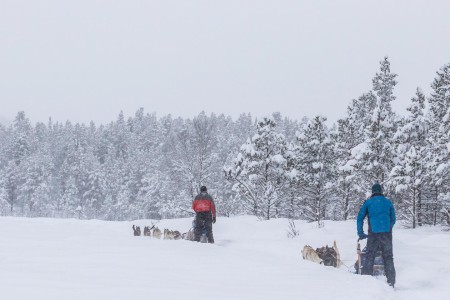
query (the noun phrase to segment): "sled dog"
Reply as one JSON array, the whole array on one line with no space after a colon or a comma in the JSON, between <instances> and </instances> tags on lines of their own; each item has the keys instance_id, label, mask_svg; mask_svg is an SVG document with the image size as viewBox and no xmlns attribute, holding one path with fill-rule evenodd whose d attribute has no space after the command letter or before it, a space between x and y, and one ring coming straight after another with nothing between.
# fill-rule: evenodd
<instances>
[{"instance_id":1,"label":"sled dog","mask_svg":"<svg viewBox=\"0 0 450 300\"><path fill-rule=\"evenodd\" d=\"M139 226L132 225L133 233L134 231L134 236L139 236L141 235L141 231Z\"/></svg>"},{"instance_id":2,"label":"sled dog","mask_svg":"<svg viewBox=\"0 0 450 300\"><path fill-rule=\"evenodd\" d=\"M328 245L325 246L320 248L316 248L316 252L321 259L323 260L323 264L326 266L330 266L337 267L338 265L338 258L337 260L338 255L334 247L328 247Z\"/></svg>"},{"instance_id":3,"label":"sled dog","mask_svg":"<svg viewBox=\"0 0 450 300\"><path fill-rule=\"evenodd\" d=\"M174 232L173 230L173 238L176 240L181 239L181 233L179 231L175 230Z\"/></svg>"},{"instance_id":4,"label":"sled dog","mask_svg":"<svg viewBox=\"0 0 450 300\"><path fill-rule=\"evenodd\" d=\"M189 230L189 231L182 234L181 238L186 240L193 241L194 239L194 234L192 229Z\"/></svg>"},{"instance_id":5,"label":"sled dog","mask_svg":"<svg viewBox=\"0 0 450 300\"><path fill-rule=\"evenodd\" d=\"M164 229L164 237L162 237L166 240L172 240L173 238L173 232L168 229Z\"/></svg>"},{"instance_id":6,"label":"sled dog","mask_svg":"<svg viewBox=\"0 0 450 300\"><path fill-rule=\"evenodd\" d=\"M302 251L301 251L303 259L306 260L307 260L321 264L323 263L323 261L319 256L315 250L310 246L309 245L305 245Z\"/></svg>"},{"instance_id":7,"label":"sled dog","mask_svg":"<svg viewBox=\"0 0 450 300\"><path fill-rule=\"evenodd\" d=\"M157 227L156 226L153 230L153 238L157 238L160 239L162 234L161 230Z\"/></svg>"},{"instance_id":8,"label":"sled dog","mask_svg":"<svg viewBox=\"0 0 450 300\"><path fill-rule=\"evenodd\" d=\"M151 236L151 231L149 227L147 226L144 227L144 233L143 231L144 236Z\"/></svg>"}]
</instances>

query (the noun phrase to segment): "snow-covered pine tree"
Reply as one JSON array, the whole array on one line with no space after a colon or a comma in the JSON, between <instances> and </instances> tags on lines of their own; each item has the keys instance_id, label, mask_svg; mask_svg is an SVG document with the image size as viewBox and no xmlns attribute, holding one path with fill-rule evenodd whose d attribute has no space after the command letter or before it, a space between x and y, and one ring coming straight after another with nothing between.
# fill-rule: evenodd
<instances>
[{"instance_id":1,"label":"snow-covered pine tree","mask_svg":"<svg viewBox=\"0 0 450 300\"><path fill-rule=\"evenodd\" d=\"M50 201L50 193L51 175L53 168L51 157L46 153L36 152L31 155L22 163L20 168L24 170L21 173L24 177L19 188L19 191L26 207L24 213L27 216L41 216L46 214L47 207Z\"/></svg>"},{"instance_id":2,"label":"snow-covered pine tree","mask_svg":"<svg viewBox=\"0 0 450 300\"><path fill-rule=\"evenodd\" d=\"M394 137L397 145L397 152L396 165L392 170L390 176L392 183L395 187L399 200L397 204L399 218L407 220L414 229L417 225L421 226L423 218L422 203L424 191L424 187L427 181L426 157L429 150L427 143L427 123L424 116L425 100L425 96L421 90L417 88L415 97L411 98L411 104L406 110L410 113L405 119L402 126L398 130Z\"/></svg>"},{"instance_id":3,"label":"snow-covered pine tree","mask_svg":"<svg viewBox=\"0 0 450 300\"><path fill-rule=\"evenodd\" d=\"M156 167L150 172L147 172L142 180L142 185L138 194L137 199L137 203L142 203L143 217L151 219L160 219L163 213L161 209L163 202L171 202L171 198L168 193L170 193L170 189L168 185L170 181L164 178L164 174L160 168Z\"/></svg>"},{"instance_id":4,"label":"snow-covered pine tree","mask_svg":"<svg viewBox=\"0 0 450 300\"><path fill-rule=\"evenodd\" d=\"M334 173L335 161L332 142L328 129L325 123L327 118L321 116L317 116L309 121L304 131L298 133L295 154L295 169L297 170L298 186L297 184L301 206L300 208L302 217L310 221L318 222L318 226L322 226L322 222L327 216L327 211L333 205L332 200L336 200L333 187L335 183Z\"/></svg>"},{"instance_id":5,"label":"snow-covered pine tree","mask_svg":"<svg viewBox=\"0 0 450 300\"><path fill-rule=\"evenodd\" d=\"M344 220L354 216L356 212L358 200L361 200L364 194L358 184L359 179L351 157L351 149L362 142L358 137L360 134L359 128L354 126L354 124L348 116L347 118L338 120L336 130L332 135L334 143L334 152L336 159L336 168L335 172L336 182L335 195L336 195L340 205L341 218Z\"/></svg>"},{"instance_id":6,"label":"snow-covered pine tree","mask_svg":"<svg viewBox=\"0 0 450 300\"><path fill-rule=\"evenodd\" d=\"M95 158L95 157L91 151L88 157L91 161L89 164L88 177L86 183L86 190L83 196L85 204L85 213L88 218L97 218L100 216L101 208L104 202L105 198L105 175L102 171L100 164Z\"/></svg>"},{"instance_id":7,"label":"snow-covered pine tree","mask_svg":"<svg viewBox=\"0 0 450 300\"><path fill-rule=\"evenodd\" d=\"M448 202L444 202L444 199L448 199L449 187L446 183L450 178L450 161L449 163L450 140L449 136L450 132L450 64L445 64L438 72L432 84L432 93L428 100L429 108L429 114L428 116L430 132L428 141L430 146L429 157L429 169L431 194L429 199L426 204L427 212L427 221L433 224L437 224L438 220L438 215L450 205Z\"/></svg>"},{"instance_id":8,"label":"snow-covered pine tree","mask_svg":"<svg viewBox=\"0 0 450 300\"><path fill-rule=\"evenodd\" d=\"M275 129L276 123L272 117L265 117L257 122L256 130L256 134L243 145L232 166L224 169L226 178L235 183L233 187L242 197L248 210L259 217L267 220L280 215L283 204L285 189L287 185L287 179L286 175L287 167L287 144L283 134L277 133Z\"/></svg>"},{"instance_id":9,"label":"snow-covered pine tree","mask_svg":"<svg viewBox=\"0 0 450 300\"><path fill-rule=\"evenodd\" d=\"M66 207L70 211L63 213L66 215L70 215L77 209L78 216L84 215L84 211L86 202L86 198L89 187L89 175L92 171L95 158L92 148L88 146L88 135L86 126L77 124L72 128L69 124L70 131L67 133L72 136L68 145L67 145L65 158L61 168L61 175L63 179L62 183L62 191L63 195L66 194L66 189L69 187L69 181L74 180L70 184L74 184L76 187L71 189L77 191L76 197L70 193L72 207Z\"/></svg>"},{"instance_id":10,"label":"snow-covered pine tree","mask_svg":"<svg viewBox=\"0 0 450 300\"><path fill-rule=\"evenodd\" d=\"M220 132L221 133L218 137L219 151L219 157L222 157L223 167L226 167L232 165L239 152L242 145L256 133L256 126L251 114L241 114L235 122L229 120ZM242 202L241 196L233 188L234 182L226 179L221 171L218 181L221 182L221 187L219 187L216 203L217 209L220 215L228 216L242 214L248 212Z\"/></svg>"},{"instance_id":11,"label":"snow-covered pine tree","mask_svg":"<svg viewBox=\"0 0 450 300\"><path fill-rule=\"evenodd\" d=\"M13 215L16 204L17 205L19 182L17 178L18 174L18 167L12 159L4 169L2 181L3 183L3 188L6 193L6 200L9 205L10 211L10 215Z\"/></svg>"},{"instance_id":12,"label":"snow-covered pine tree","mask_svg":"<svg viewBox=\"0 0 450 300\"><path fill-rule=\"evenodd\" d=\"M180 131L178 131L171 141L172 145L166 155L166 160L174 174L176 178L177 186L186 189L188 195L191 200L198 194L201 185L207 185L210 192L215 189L217 174L217 170L220 170L220 160L218 159L216 151L217 147L217 127L215 121L215 115L207 116L202 112L192 120L187 120Z\"/></svg>"},{"instance_id":13,"label":"snow-covered pine tree","mask_svg":"<svg viewBox=\"0 0 450 300\"><path fill-rule=\"evenodd\" d=\"M17 114L17 115L13 123L13 141L11 145L10 152L17 166L19 166L24 159L30 154L31 150L30 141L30 137L32 129L31 124L28 118L26 118L25 113L22 111Z\"/></svg>"},{"instance_id":14,"label":"snow-covered pine tree","mask_svg":"<svg viewBox=\"0 0 450 300\"><path fill-rule=\"evenodd\" d=\"M363 187L361 177L359 176L358 163L352 156L352 149L364 142L366 129L370 124L371 117L376 106L377 98L371 91L362 95L357 99L353 99L347 108L347 116L343 119L338 120L334 133L332 135L336 160L336 195L340 203L341 218L345 220L355 215L360 205L358 205L364 198L366 187Z\"/></svg>"},{"instance_id":15,"label":"snow-covered pine tree","mask_svg":"<svg viewBox=\"0 0 450 300\"><path fill-rule=\"evenodd\" d=\"M7 156L10 161L14 161L15 167L11 166L8 161L6 173L7 179L6 183L7 185L6 189L8 194L8 202L11 206L11 214L13 214L15 208L21 208L19 213L23 215L25 210L25 201L26 197L21 193L20 188L27 176L24 164L32 152L32 127L30 122L23 111L19 112L14 120L13 124L10 128L11 138L7 144Z\"/></svg>"},{"instance_id":16,"label":"snow-covered pine tree","mask_svg":"<svg viewBox=\"0 0 450 300\"><path fill-rule=\"evenodd\" d=\"M276 128L277 128L277 132L282 133L285 137L286 141L291 141L295 140L297 131L301 129L301 128L307 121L306 119L302 119L300 122L296 120L293 120L286 117L283 117L280 112L276 112L272 114L272 115L277 125Z\"/></svg>"},{"instance_id":17,"label":"snow-covered pine tree","mask_svg":"<svg viewBox=\"0 0 450 300\"><path fill-rule=\"evenodd\" d=\"M361 185L369 190L371 185L376 182L383 184L385 191L389 191L389 186L392 185L389 181L389 175L394 165L394 156L395 150L393 144L393 136L396 130L396 121L394 112L392 111L391 102L395 100L393 93L393 89L397 83L395 79L397 75L390 72L390 64L386 56L380 63L380 71L373 79L373 90L377 96L377 101L368 125L365 131L364 141L352 149L352 156L356 167L359 171L361 179Z\"/></svg>"},{"instance_id":18,"label":"snow-covered pine tree","mask_svg":"<svg viewBox=\"0 0 450 300\"><path fill-rule=\"evenodd\" d=\"M357 141L363 141L365 138L365 131L370 125L374 110L377 105L377 98L375 94L371 91L363 94L359 97L357 99L353 99L350 104L347 108L347 118L350 125L354 128L355 132L354 131L355 136L354 136Z\"/></svg>"},{"instance_id":19,"label":"snow-covered pine tree","mask_svg":"<svg viewBox=\"0 0 450 300\"><path fill-rule=\"evenodd\" d=\"M5 184L3 183L3 179L4 177L2 172L1 171L3 170L0 170L0 216L4 216L8 214L9 214L9 205L7 201L7 193L5 187L4 189Z\"/></svg>"},{"instance_id":20,"label":"snow-covered pine tree","mask_svg":"<svg viewBox=\"0 0 450 300\"><path fill-rule=\"evenodd\" d=\"M75 180L73 177L65 178L64 188L63 195L62 193L60 206L62 210L56 214L62 217L68 218L78 217L76 214L76 210L80 203L79 196L79 192L77 188Z\"/></svg>"},{"instance_id":21,"label":"snow-covered pine tree","mask_svg":"<svg viewBox=\"0 0 450 300\"><path fill-rule=\"evenodd\" d=\"M245 141L249 137L253 135L249 133L255 129L250 115L241 115L236 123L231 118L220 114L217 118L217 148L216 148L218 163L223 167L231 164L237 155L239 148ZM215 188L213 195L216 207L217 213L222 216L226 216L237 215L245 212L240 204L240 200L236 192L233 191L232 186L232 182L225 180L221 169L220 172L214 174Z\"/></svg>"}]
</instances>

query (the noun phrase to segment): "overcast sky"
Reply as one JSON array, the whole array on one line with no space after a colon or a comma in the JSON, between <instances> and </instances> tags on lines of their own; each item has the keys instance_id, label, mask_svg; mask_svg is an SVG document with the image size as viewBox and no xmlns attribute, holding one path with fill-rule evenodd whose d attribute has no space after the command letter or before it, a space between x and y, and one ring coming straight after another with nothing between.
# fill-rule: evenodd
<instances>
[{"instance_id":1,"label":"overcast sky","mask_svg":"<svg viewBox=\"0 0 450 300\"><path fill-rule=\"evenodd\" d=\"M372 79L379 68L379 61L388 54L391 62L391 70L399 75L394 109L402 115L418 85L427 93L437 70L450 61L450 1L377 0L283 1L207 0L203 1L171 0L147 1L142 0L112 1L79 0L75 1L0 0L0 118L13 119L18 111L23 110L32 121L45 121L51 116L54 120L63 121L106 123L115 119L122 109L127 117L133 115L141 107L160 116L170 113L174 116L191 117L202 111L227 114L236 117L244 111L259 117L276 111L293 118L323 114L333 121L343 116L350 100L371 89Z\"/></svg>"}]
</instances>

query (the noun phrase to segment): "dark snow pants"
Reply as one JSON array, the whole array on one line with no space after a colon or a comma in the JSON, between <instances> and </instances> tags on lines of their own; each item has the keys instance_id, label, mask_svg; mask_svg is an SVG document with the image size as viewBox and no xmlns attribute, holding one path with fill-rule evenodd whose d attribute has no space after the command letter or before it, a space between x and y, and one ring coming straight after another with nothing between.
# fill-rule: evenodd
<instances>
[{"instance_id":1,"label":"dark snow pants","mask_svg":"<svg viewBox=\"0 0 450 300\"><path fill-rule=\"evenodd\" d=\"M194 231L194 240L199 242L201 237L203 228L205 228L208 241L208 243L214 243L214 240L212 230L212 216L211 212L198 212L200 213L196 213L196 225Z\"/></svg>"},{"instance_id":2,"label":"dark snow pants","mask_svg":"<svg viewBox=\"0 0 450 300\"><path fill-rule=\"evenodd\" d=\"M373 275L374 262L377 250L381 250L385 268L385 273L387 278L387 282L392 285L395 284L396 275L393 258L392 232L387 232L385 233L373 233L369 234L367 244L367 253L365 263L362 270L362 275Z\"/></svg>"}]
</instances>

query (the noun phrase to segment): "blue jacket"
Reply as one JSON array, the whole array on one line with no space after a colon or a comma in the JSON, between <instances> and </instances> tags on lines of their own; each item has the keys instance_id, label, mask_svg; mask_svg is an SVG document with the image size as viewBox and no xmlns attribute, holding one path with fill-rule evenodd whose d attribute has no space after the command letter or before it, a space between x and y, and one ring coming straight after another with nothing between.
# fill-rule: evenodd
<instances>
[{"instance_id":1,"label":"blue jacket","mask_svg":"<svg viewBox=\"0 0 450 300\"><path fill-rule=\"evenodd\" d=\"M396 220L395 210L392 203L389 199L385 197L381 194L374 194L368 199L364 203L359 212L357 219L357 231L359 235L364 233L363 226L364 218L368 215L369 229L369 234L374 233L391 232Z\"/></svg>"}]
</instances>

